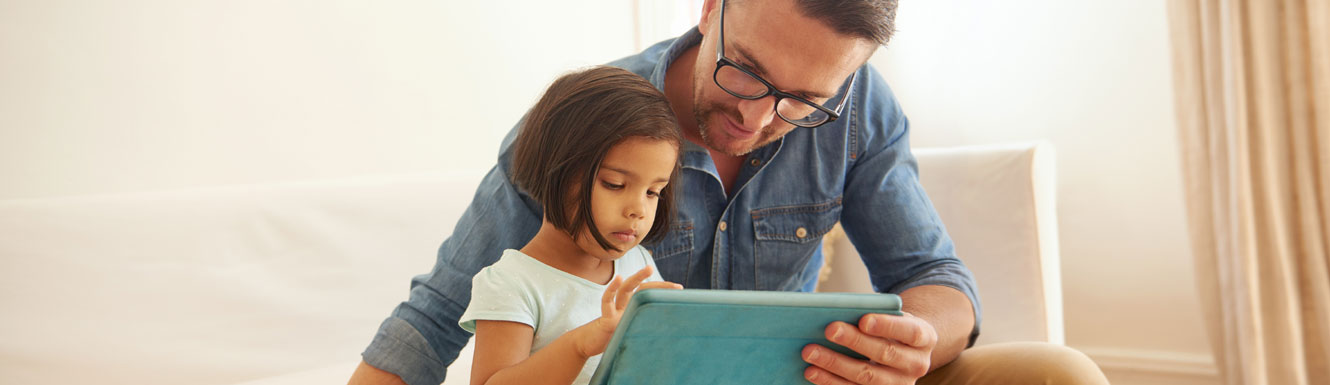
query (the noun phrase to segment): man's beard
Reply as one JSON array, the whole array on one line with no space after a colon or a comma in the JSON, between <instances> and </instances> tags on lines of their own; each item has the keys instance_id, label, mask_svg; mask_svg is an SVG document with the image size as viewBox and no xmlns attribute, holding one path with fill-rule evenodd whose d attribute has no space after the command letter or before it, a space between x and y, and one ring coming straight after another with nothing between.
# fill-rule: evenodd
<instances>
[{"instance_id":1,"label":"man's beard","mask_svg":"<svg viewBox=\"0 0 1330 385\"><path fill-rule=\"evenodd\" d=\"M735 148L722 147L719 136L726 135L725 133L712 133L708 117L719 115L722 119L726 115L735 116L737 121L742 124L742 116L736 113L730 115L730 111L726 111L715 104L709 104L705 107L695 103L694 116L700 136L708 149L733 157L741 157L773 141L773 138L769 138L771 127L764 127L755 134L758 140L752 147L733 149ZM732 144L736 142L728 142Z\"/></svg>"}]
</instances>

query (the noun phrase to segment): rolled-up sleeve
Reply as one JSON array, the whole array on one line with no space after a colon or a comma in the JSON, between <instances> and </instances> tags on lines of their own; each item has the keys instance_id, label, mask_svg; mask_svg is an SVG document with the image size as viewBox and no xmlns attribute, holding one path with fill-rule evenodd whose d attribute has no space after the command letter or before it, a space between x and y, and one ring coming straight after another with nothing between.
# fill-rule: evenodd
<instances>
[{"instance_id":1,"label":"rolled-up sleeve","mask_svg":"<svg viewBox=\"0 0 1330 385\"><path fill-rule=\"evenodd\" d=\"M954 288L967 296L973 307L975 322L969 341L972 345L980 331L981 307L974 278L955 253L954 246L942 222L919 181L916 162L909 148L909 123L891 92L875 71L870 68L864 70L871 81L861 92L851 111L850 134L856 147L846 184L842 225L847 235L863 259L876 291L898 294L914 287L926 285L938 285Z\"/></svg>"}]
</instances>

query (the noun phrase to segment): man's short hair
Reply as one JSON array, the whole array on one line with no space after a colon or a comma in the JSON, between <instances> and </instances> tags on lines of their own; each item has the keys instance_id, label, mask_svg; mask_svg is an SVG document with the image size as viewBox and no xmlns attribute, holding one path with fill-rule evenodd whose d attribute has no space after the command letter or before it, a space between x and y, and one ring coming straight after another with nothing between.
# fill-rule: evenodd
<instances>
[{"instance_id":1,"label":"man's short hair","mask_svg":"<svg viewBox=\"0 0 1330 385\"><path fill-rule=\"evenodd\" d=\"M607 250L621 251L609 244L592 219L590 200L599 167L610 148L628 138L641 137L672 142L678 150L683 142L676 118L665 96L645 79L624 69L606 66L597 66L566 74L556 79L527 115L515 140L512 179L515 184L543 206L545 218L555 227L577 238L585 227L601 247ZM673 215L675 190L680 172L678 158L668 184L660 193L652 229L643 240L645 244L663 239Z\"/></svg>"},{"instance_id":2,"label":"man's short hair","mask_svg":"<svg viewBox=\"0 0 1330 385\"><path fill-rule=\"evenodd\" d=\"M820 21L840 34L870 40L879 45L886 45L895 31L894 21L898 0L793 0L803 15ZM729 0L727 6L740 1ZM744 0L748 1L766 1L764 0Z\"/></svg>"}]
</instances>

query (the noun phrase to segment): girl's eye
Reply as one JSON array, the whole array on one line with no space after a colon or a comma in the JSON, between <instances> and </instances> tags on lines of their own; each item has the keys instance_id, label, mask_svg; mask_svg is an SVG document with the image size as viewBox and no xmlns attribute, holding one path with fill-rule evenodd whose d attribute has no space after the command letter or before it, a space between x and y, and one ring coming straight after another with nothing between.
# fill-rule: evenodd
<instances>
[{"instance_id":1,"label":"girl's eye","mask_svg":"<svg viewBox=\"0 0 1330 385\"><path fill-rule=\"evenodd\" d=\"M656 191L652 191L648 190L647 195L653 197L658 197L660 196L660 192Z\"/></svg>"},{"instance_id":2,"label":"girl's eye","mask_svg":"<svg viewBox=\"0 0 1330 385\"><path fill-rule=\"evenodd\" d=\"M602 181L602 184L605 188L613 190L617 190L622 188L625 186L622 184L613 184L608 182Z\"/></svg>"}]
</instances>

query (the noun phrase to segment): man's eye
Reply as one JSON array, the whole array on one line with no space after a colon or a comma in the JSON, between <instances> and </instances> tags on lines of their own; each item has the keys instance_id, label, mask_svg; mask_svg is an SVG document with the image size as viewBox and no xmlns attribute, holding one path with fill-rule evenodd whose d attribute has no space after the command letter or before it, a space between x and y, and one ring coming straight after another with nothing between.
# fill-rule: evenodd
<instances>
[{"instance_id":1,"label":"man's eye","mask_svg":"<svg viewBox=\"0 0 1330 385\"><path fill-rule=\"evenodd\" d=\"M606 188L613 190L617 190L622 188L625 186L621 184L613 184L608 182L602 181L602 185Z\"/></svg>"}]
</instances>

